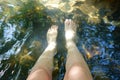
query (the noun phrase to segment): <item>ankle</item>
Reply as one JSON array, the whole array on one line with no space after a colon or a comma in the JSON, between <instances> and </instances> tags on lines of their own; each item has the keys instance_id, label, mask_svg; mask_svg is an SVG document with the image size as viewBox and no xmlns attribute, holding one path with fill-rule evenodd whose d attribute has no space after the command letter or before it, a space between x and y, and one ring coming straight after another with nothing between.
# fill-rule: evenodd
<instances>
[{"instance_id":1,"label":"ankle","mask_svg":"<svg viewBox=\"0 0 120 80\"><path fill-rule=\"evenodd\" d=\"M50 42L52 43L48 43L47 50L52 50L56 48L56 42Z\"/></svg>"},{"instance_id":2,"label":"ankle","mask_svg":"<svg viewBox=\"0 0 120 80\"><path fill-rule=\"evenodd\" d=\"M66 41L66 48L68 49L76 44L75 43L75 42L71 40L72 41Z\"/></svg>"}]
</instances>

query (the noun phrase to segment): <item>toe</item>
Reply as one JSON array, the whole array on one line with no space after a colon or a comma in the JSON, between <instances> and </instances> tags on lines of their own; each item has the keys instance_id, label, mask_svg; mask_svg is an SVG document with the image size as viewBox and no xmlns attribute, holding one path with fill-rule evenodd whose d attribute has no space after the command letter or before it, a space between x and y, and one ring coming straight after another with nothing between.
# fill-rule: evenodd
<instances>
[{"instance_id":1,"label":"toe","mask_svg":"<svg viewBox=\"0 0 120 80\"><path fill-rule=\"evenodd\" d=\"M65 25L68 26L69 24L69 19L66 19L65 21Z\"/></svg>"},{"instance_id":2,"label":"toe","mask_svg":"<svg viewBox=\"0 0 120 80\"><path fill-rule=\"evenodd\" d=\"M58 26L56 24L55 27L56 31L58 28Z\"/></svg>"},{"instance_id":3,"label":"toe","mask_svg":"<svg viewBox=\"0 0 120 80\"><path fill-rule=\"evenodd\" d=\"M70 25L73 25L73 22L70 18L69 21Z\"/></svg>"},{"instance_id":4,"label":"toe","mask_svg":"<svg viewBox=\"0 0 120 80\"><path fill-rule=\"evenodd\" d=\"M51 30L51 29L50 27L48 30L48 34Z\"/></svg>"},{"instance_id":5,"label":"toe","mask_svg":"<svg viewBox=\"0 0 120 80\"><path fill-rule=\"evenodd\" d=\"M51 28L55 31L58 29L58 26L54 25L53 24Z\"/></svg>"},{"instance_id":6,"label":"toe","mask_svg":"<svg viewBox=\"0 0 120 80\"><path fill-rule=\"evenodd\" d=\"M70 24L72 20L70 18L69 20Z\"/></svg>"},{"instance_id":7,"label":"toe","mask_svg":"<svg viewBox=\"0 0 120 80\"><path fill-rule=\"evenodd\" d=\"M66 19L65 22L66 25L69 19Z\"/></svg>"}]
</instances>

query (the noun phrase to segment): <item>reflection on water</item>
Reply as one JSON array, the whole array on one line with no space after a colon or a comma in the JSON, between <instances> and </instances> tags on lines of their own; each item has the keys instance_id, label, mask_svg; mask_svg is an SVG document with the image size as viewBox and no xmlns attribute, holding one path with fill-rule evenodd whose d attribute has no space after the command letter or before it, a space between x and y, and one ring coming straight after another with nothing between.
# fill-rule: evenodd
<instances>
[{"instance_id":1,"label":"reflection on water","mask_svg":"<svg viewBox=\"0 0 120 80\"><path fill-rule=\"evenodd\" d=\"M46 33L51 24L57 24L59 27L58 41L57 39L58 44L57 49L58 47L58 53L55 57L54 62L55 69L54 67L53 76L54 80L62 80L64 76L65 72L66 50L64 44L65 46L64 33L64 20L67 18L72 18L79 24L77 33L78 37L77 44L78 48L84 56L90 68L92 74L94 78L94 80L119 80L120 78L119 76L120 72L120 37L119 33L120 33L119 19L118 17L117 21L109 17L108 19L105 13L104 14L105 9L100 9L100 12L97 5L93 6L84 0L73 0L75 1L69 0L42 0L40 5L39 0L32 1L34 0L23 0L19 0L7 1L1 0L0 3L0 79L3 80L25 80L30 70L34 64L37 59L41 54L47 45L46 40ZM112 21L108 21L110 20L112 19ZM103 12L102 14L100 13Z\"/></svg>"}]
</instances>

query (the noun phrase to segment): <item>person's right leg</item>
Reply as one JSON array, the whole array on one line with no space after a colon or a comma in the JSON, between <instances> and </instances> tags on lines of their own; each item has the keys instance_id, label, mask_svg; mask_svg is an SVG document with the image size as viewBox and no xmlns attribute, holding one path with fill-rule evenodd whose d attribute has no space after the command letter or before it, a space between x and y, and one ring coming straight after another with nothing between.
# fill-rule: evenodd
<instances>
[{"instance_id":1,"label":"person's right leg","mask_svg":"<svg viewBox=\"0 0 120 80\"><path fill-rule=\"evenodd\" d=\"M74 22L70 19L66 19L65 24L65 33L66 43L66 47L68 51L67 57L66 68L66 73L64 79L65 80L92 80L92 77L89 69L82 55L77 48L75 43L74 40L74 39L76 35L76 26Z\"/></svg>"},{"instance_id":2,"label":"person's right leg","mask_svg":"<svg viewBox=\"0 0 120 80\"><path fill-rule=\"evenodd\" d=\"M51 27L48 31L47 34L47 39L48 45L44 51L38 59L34 66L33 67L30 74L28 76L27 80L52 80L52 73L53 69L54 65L53 67L53 62L54 56L57 50L56 49L56 41L58 30L57 32L58 26L54 25L52 26Z\"/></svg>"}]
</instances>

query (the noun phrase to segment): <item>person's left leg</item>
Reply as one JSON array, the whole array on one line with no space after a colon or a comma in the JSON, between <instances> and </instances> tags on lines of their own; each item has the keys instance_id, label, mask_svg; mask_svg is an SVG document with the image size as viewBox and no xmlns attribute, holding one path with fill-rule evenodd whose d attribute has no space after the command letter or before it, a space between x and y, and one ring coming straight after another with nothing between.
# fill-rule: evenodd
<instances>
[{"instance_id":1,"label":"person's left leg","mask_svg":"<svg viewBox=\"0 0 120 80\"><path fill-rule=\"evenodd\" d=\"M39 58L32 69L31 73L30 74L27 79L28 80L52 80L52 76L53 64L53 59L56 52L56 39L58 31L57 32L58 26L54 25L52 26L50 26L52 27L48 30L47 35L48 46L47 47L40 57Z\"/></svg>"},{"instance_id":2,"label":"person's left leg","mask_svg":"<svg viewBox=\"0 0 120 80\"><path fill-rule=\"evenodd\" d=\"M70 19L66 19L65 22L65 32L66 46L68 54L67 53L66 67L66 71L65 75L64 80L93 80L92 77L92 76L89 69L87 64L84 59L84 58L78 49L75 42L75 39L77 28L76 24Z\"/></svg>"}]
</instances>

